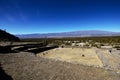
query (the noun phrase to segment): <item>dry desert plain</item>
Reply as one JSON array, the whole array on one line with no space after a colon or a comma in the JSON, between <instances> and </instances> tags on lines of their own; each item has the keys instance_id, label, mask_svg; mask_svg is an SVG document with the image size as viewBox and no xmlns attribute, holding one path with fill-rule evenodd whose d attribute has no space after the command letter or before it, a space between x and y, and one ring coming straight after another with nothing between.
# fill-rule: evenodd
<instances>
[{"instance_id":1,"label":"dry desert plain","mask_svg":"<svg viewBox=\"0 0 120 80\"><path fill-rule=\"evenodd\" d=\"M111 52L109 52L109 49L105 49L91 48L58 48L50 50L49 50L42 53L37 54L37 56L40 56L46 58L57 60L69 62L75 64L80 64L89 66L100 67L107 69L114 70L118 72L119 74L120 68L120 51L115 50L111 50Z\"/></svg>"},{"instance_id":2,"label":"dry desert plain","mask_svg":"<svg viewBox=\"0 0 120 80\"><path fill-rule=\"evenodd\" d=\"M120 66L120 59L119 51L116 51L116 55L115 53L114 55L112 51L110 54L108 50L93 48L56 48L54 49L53 49L39 53L35 55L32 53L28 52L24 52L5 54L0 54L0 61L2 69L4 70L6 74L10 75L13 80L120 80L120 72L119 74Z\"/></svg>"}]
</instances>

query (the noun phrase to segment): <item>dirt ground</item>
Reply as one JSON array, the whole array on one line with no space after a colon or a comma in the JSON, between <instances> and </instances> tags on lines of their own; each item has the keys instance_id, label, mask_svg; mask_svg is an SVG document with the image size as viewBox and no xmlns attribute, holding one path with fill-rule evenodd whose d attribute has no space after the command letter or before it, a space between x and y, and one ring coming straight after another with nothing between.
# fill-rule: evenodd
<instances>
[{"instance_id":1,"label":"dirt ground","mask_svg":"<svg viewBox=\"0 0 120 80\"><path fill-rule=\"evenodd\" d=\"M90 66L86 66L79 64L74 64L62 61L50 59L47 59L42 57L38 57L31 53L24 52L20 52L20 53L1 54L0 55L0 62L2 66L2 67L6 74L10 75L13 79L14 80L119 80L120 78L120 74L118 74L112 71L103 69L104 68L97 68Z\"/></svg>"},{"instance_id":2,"label":"dirt ground","mask_svg":"<svg viewBox=\"0 0 120 80\"><path fill-rule=\"evenodd\" d=\"M37 54L37 56L38 56L51 59L57 60L64 61L72 63L86 65L88 66L101 67L108 69L113 70L119 73L120 73L120 51L116 50L111 50L111 52L109 52L109 49L105 49L91 48L58 48L50 50Z\"/></svg>"},{"instance_id":3,"label":"dirt ground","mask_svg":"<svg viewBox=\"0 0 120 80\"><path fill-rule=\"evenodd\" d=\"M103 67L103 65L101 61L96 54L95 50L90 48L91 49L79 48L57 48L52 50L46 51L42 53L37 54L37 56L40 56L46 58L55 59L59 60L73 63L77 63L90 66Z\"/></svg>"},{"instance_id":4,"label":"dirt ground","mask_svg":"<svg viewBox=\"0 0 120 80\"><path fill-rule=\"evenodd\" d=\"M114 70L120 73L120 54L119 56L120 51L116 50L111 50L111 52L108 51L110 50L104 50L98 49L97 52L98 56L102 58L99 59L103 62L104 67L107 68Z\"/></svg>"}]
</instances>

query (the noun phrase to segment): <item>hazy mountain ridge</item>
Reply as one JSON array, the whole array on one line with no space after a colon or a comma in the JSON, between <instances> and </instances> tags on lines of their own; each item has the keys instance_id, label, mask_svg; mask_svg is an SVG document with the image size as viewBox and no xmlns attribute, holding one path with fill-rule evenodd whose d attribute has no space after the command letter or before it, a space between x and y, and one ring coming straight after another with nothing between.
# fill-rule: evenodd
<instances>
[{"instance_id":1,"label":"hazy mountain ridge","mask_svg":"<svg viewBox=\"0 0 120 80\"><path fill-rule=\"evenodd\" d=\"M120 32L113 32L107 31L93 30L89 30L87 31L74 31L68 32L54 33L49 33L39 34L41 33L33 34L20 34L15 36L18 36L20 38L43 38L48 37L46 38L57 37L85 37L89 36L87 37L101 36L120 36Z\"/></svg>"}]
</instances>

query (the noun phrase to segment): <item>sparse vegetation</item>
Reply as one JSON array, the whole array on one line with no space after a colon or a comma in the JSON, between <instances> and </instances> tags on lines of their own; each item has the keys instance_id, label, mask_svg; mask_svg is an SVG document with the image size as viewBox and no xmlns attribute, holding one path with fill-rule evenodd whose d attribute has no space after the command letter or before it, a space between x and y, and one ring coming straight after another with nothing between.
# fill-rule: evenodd
<instances>
[{"instance_id":1,"label":"sparse vegetation","mask_svg":"<svg viewBox=\"0 0 120 80\"><path fill-rule=\"evenodd\" d=\"M103 44L109 43L110 44L120 44L120 36L114 36L110 37L111 36L107 37L77 37L63 38L47 38L48 44L49 43L54 43L58 45L61 44L65 43L63 42L65 41L69 41L74 42L75 41L84 42L88 42L94 44L96 42ZM22 41L32 41L37 42L45 40L46 38L41 38L33 39L35 38L31 39L22 39Z\"/></svg>"}]
</instances>

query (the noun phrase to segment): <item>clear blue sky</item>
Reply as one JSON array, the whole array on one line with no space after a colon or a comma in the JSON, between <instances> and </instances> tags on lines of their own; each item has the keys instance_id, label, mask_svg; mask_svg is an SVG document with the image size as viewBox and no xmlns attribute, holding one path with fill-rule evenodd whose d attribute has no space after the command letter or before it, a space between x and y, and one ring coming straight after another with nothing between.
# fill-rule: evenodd
<instances>
[{"instance_id":1,"label":"clear blue sky","mask_svg":"<svg viewBox=\"0 0 120 80\"><path fill-rule=\"evenodd\" d=\"M18 34L37 33L45 33L64 32L70 31L89 30L102 30L111 31L120 32L120 0L0 0L0 29L7 29L5 30L13 34Z\"/></svg>"}]
</instances>

